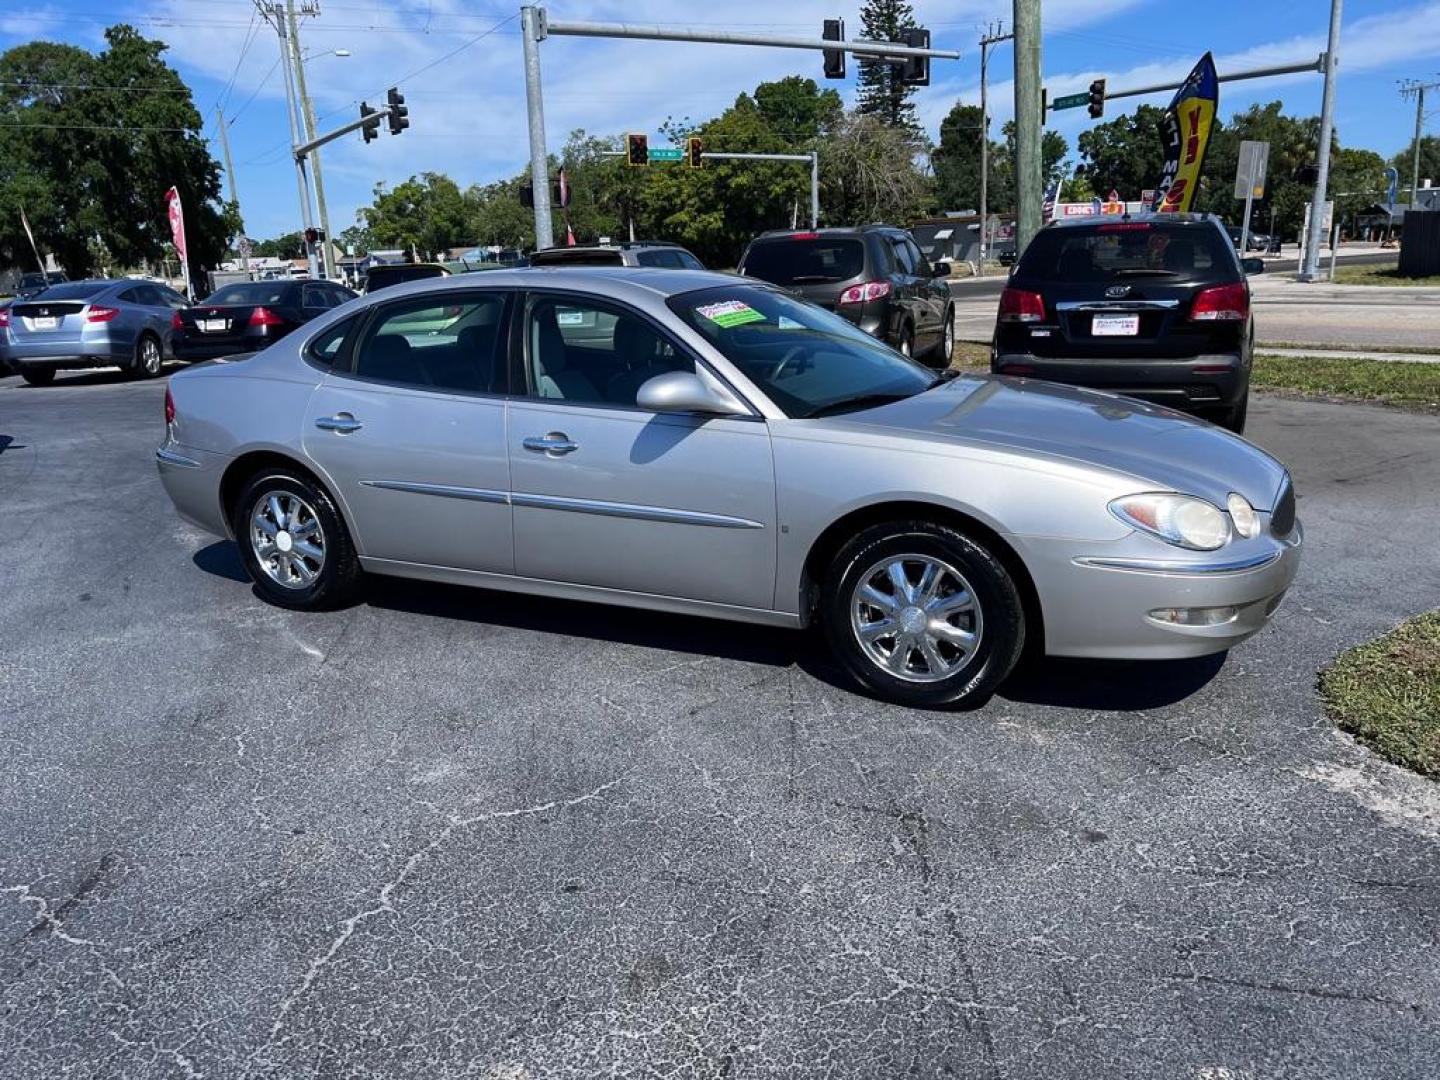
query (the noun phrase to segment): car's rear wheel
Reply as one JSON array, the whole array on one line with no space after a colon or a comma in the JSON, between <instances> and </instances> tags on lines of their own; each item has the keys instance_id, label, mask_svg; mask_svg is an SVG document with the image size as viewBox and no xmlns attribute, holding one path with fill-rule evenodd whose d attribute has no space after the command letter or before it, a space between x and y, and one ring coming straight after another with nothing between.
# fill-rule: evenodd
<instances>
[{"instance_id":1,"label":"car's rear wheel","mask_svg":"<svg viewBox=\"0 0 1440 1080\"><path fill-rule=\"evenodd\" d=\"M55 368L35 367L24 366L20 368L21 377L28 384L34 386L43 386L48 385L54 381L56 373Z\"/></svg>"},{"instance_id":2,"label":"car's rear wheel","mask_svg":"<svg viewBox=\"0 0 1440 1080\"><path fill-rule=\"evenodd\" d=\"M901 328L899 337L895 345L896 350L906 357L913 357L914 350L913 345L914 339L912 330L908 324L904 324Z\"/></svg>"},{"instance_id":3,"label":"car's rear wheel","mask_svg":"<svg viewBox=\"0 0 1440 1080\"><path fill-rule=\"evenodd\" d=\"M271 603L288 608L312 610L342 606L353 598L358 588L361 573L358 558L344 521L326 491L303 473L283 469L270 469L256 475L246 484L232 507L232 525L245 566L261 595Z\"/></svg>"},{"instance_id":4,"label":"car's rear wheel","mask_svg":"<svg viewBox=\"0 0 1440 1080\"><path fill-rule=\"evenodd\" d=\"M163 367L163 350L160 342L153 334L146 333L141 335L137 341L132 370L133 375L138 378L154 378L161 374Z\"/></svg>"},{"instance_id":5,"label":"car's rear wheel","mask_svg":"<svg viewBox=\"0 0 1440 1080\"><path fill-rule=\"evenodd\" d=\"M948 368L953 360L955 340L954 325L954 309L947 306L945 312L943 329L939 340L925 359L928 366L941 370Z\"/></svg>"},{"instance_id":6,"label":"car's rear wheel","mask_svg":"<svg viewBox=\"0 0 1440 1080\"><path fill-rule=\"evenodd\" d=\"M1243 434L1246 425L1248 410L1248 387L1245 393L1238 402L1227 411L1219 422L1221 426L1237 434Z\"/></svg>"},{"instance_id":7,"label":"car's rear wheel","mask_svg":"<svg viewBox=\"0 0 1440 1080\"><path fill-rule=\"evenodd\" d=\"M839 551L829 567L821 600L821 623L836 658L862 687L889 701L911 706L940 706L982 702L1014 668L1024 646L1025 622L1019 591L1002 563L992 552L961 532L932 522L899 520L866 528Z\"/></svg>"}]
</instances>

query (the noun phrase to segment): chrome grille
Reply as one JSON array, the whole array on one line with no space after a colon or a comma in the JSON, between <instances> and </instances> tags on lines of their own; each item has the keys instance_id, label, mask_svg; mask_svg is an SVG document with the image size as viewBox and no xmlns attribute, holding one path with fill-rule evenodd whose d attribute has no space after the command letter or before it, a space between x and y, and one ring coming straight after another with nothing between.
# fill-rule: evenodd
<instances>
[{"instance_id":1,"label":"chrome grille","mask_svg":"<svg viewBox=\"0 0 1440 1080\"><path fill-rule=\"evenodd\" d=\"M1296 499L1291 481L1287 476L1271 515L1271 532L1278 537L1288 537L1294 528L1296 523Z\"/></svg>"}]
</instances>

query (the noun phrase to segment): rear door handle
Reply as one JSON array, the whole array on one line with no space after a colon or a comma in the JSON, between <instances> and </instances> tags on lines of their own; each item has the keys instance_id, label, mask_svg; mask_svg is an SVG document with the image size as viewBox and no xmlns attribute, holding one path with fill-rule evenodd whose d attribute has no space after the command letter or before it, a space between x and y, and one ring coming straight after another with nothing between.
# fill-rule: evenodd
<instances>
[{"instance_id":1,"label":"rear door handle","mask_svg":"<svg viewBox=\"0 0 1440 1080\"><path fill-rule=\"evenodd\" d=\"M349 433L359 430L363 425L350 414L342 412L330 417L321 417L314 421L316 427L325 430L333 431L339 433Z\"/></svg>"},{"instance_id":2,"label":"rear door handle","mask_svg":"<svg viewBox=\"0 0 1440 1080\"><path fill-rule=\"evenodd\" d=\"M528 450L545 453L550 456L560 456L578 450L579 444L572 441L564 432L550 432L543 436L528 437L523 440L523 446Z\"/></svg>"}]
</instances>

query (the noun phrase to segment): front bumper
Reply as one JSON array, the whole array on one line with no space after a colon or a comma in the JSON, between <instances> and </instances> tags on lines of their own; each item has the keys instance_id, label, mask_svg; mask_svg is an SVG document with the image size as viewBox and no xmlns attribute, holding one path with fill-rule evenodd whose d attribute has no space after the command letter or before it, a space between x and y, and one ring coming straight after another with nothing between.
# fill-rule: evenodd
<instances>
[{"instance_id":1,"label":"front bumper","mask_svg":"<svg viewBox=\"0 0 1440 1080\"><path fill-rule=\"evenodd\" d=\"M1051 655L1111 659L1170 659L1201 656L1230 649L1264 628L1299 571L1304 529L1298 524L1284 540L1270 536L1268 515L1262 515L1264 529L1257 539L1233 543L1217 553L1188 552L1134 533L1117 543L1090 543L1058 538L1013 538L1035 581L1043 614L1046 652ZM1234 608L1234 615L1215 625L1182 625L1158 620L1150 613L1172 609L1209 609Z\"/></svg>"},{"instance_id":2,"label":"front bumper","mask_svg":"<svg viewBox=\"0 0 1440 1080\"><path fill-rule=\"evenodd\" d=\"M1228 408L1242 401L1248 390L1248 370L1241 355L1231 353L1211 354L1175 359L1091 358L1061 358L1037 356L1032 353L997 351L990 367L994 373L1026 376L1064 384L1103 390L1187 411Z\"/></svg>"}]
</instances>

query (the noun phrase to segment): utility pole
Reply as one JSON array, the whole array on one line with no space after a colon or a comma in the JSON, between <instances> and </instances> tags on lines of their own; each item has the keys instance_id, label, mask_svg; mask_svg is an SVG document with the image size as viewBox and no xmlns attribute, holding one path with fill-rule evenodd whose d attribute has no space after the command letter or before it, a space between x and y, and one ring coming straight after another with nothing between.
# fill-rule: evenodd
<instances>
[{"instance_id":1,"label":"utility pole","mask_svg":"<svg viewBox=\"0 0 1440 1080\"><path fill-rule=\"evenodd\" d=\"M980 238L979 258L977 265L979 277L984 275L984 264L989 248L989 238L987 234L988 212L988 154L989 150L988 75L989 47L1014 38L1014 34L1003 32L1003 24L992 23L986 36L981 38L980 87L981 127L980 140L980 196L979 200Z\"/></svg>"},{"instance_id":2,"label":"utility pole","mask_svg":"<svg viewBox=\"0 0 1440 1080\"><path fill-rule=\"evenodd\" d=\"M1015 174L1017 211L1016 243L1018 257L1041 227L1043 175L1041 148L1042 131L1041 64L1041 0L1013 0L1014 78L1014 103L1016 138Z\"/></svg>"},{"instance_id":3,"label":"utility pole","mask_svg":"<svg viewBox=\"0 0 1440 1080\"><path fill-rule=\"evenodd\" d=\"M286 96L286 113L290 131L290 140L292 147L300 143L296 112L293 76L284 7L276 0L255 0L257 11L276 28L280 49L280 67L282 71ZM307 230L313 227L309 181L304 155L295 155L295 161L303 227ZM315 250L307 241L305 247L309 274L312 278L319 277Z\"/></svg>"},{"instance_id":4,"label":"utility pole","mask_svg":"<svg viewBox=\"0 0 1440 1080\"><path fill-rule=\"evenodd\" d=\"M233 164L230 145L228 137L228 128L222 111L217 104L216 114L230 195L230 201L235 205L238 215L239 211L239 203L236 177ZM242 264L244 271L249 272L249 257L242 251Z\"/></svg>"},{"instance_id":5,"label":"utility pole","mask_svg":"<svg viewBox=\"0 0 1440 1080\"><path fill-rule=\"evenodd\" d=\"M1318 176L1312 199L1310 226L1306 244L1304 263L1297 277L1299 281L1310 282L1319 278L1319 250L1324 237L1324 214L1327 190L1333 122L1335 88L1342 6L1342 0L1331 0L1331 8L1326 55L1318 154Z\"/></svg>"},{"instance_id":6,"label":"utility pole","mask_svg":"<svg viewBox=\"0 0 1440 1080\"><path fill-rule=\"evenodd\" d=\"M1418 197L1420 173L1420 155L1423 132L1424 108L1426 90L1440 89L1440 82L1423 83L1417 80L1405 80L1401 85L1400 93L1404 97L1408 98L1413 96L1416 100L1416 110L1415 129L1412 156L1412 179L1409 206L1412 210L1418 208Z\"/></svg>"},{"instance_id":7,"label":"utility pole","mask_svg":"<svg viewBox=\"0 0 1440 1080\"><path fill-rule=\"evenodd\" d=\"M521 19L531 165L531 179L536 247L541 249L553 246L553 233L548 166L548 157L546 152L539 50L539 44L545 35L544 14L534 6L521 7Z\"/></svg>"},{"instance_id":8,"label":"utility pole","mask_svg":"<svg viewBox=\"0 0 1440 1080\"><path fill-rule=\"evenodd\" d=\"M313 104L308 93L294 0L286 0L286 11L289 30L289 38L306 141L313 141L316 135ZM310 153L316 201L322 236L321 245L321 262L325 278L332 281L335 277L321 162L318 149ZM318 9L310 9L306 13L318 13Z\"/></svg>"}]
</instances>

